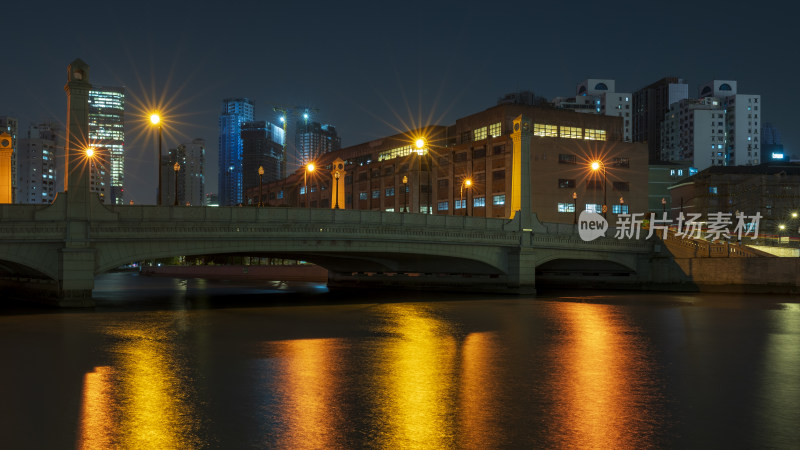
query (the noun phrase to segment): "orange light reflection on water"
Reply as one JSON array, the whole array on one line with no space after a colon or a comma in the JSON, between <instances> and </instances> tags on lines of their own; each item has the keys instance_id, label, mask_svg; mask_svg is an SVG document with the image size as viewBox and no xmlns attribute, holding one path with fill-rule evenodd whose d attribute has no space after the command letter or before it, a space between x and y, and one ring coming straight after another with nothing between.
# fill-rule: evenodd
<instances>
[{"instance_id":1,"label":"orange light reflection on water","mask_svg":"<svg viewBox=\"0 0 800 450\"><path fill-rule=\"evenodd\" d=\"M500 351L498 338L493 332L469 333L463 344L461 368L461 392L460 407L461 415L460 419L461 427L459 442L471 446L488 448L494 446L500 446L504 438L498 435L500 429L498 422L503 412L503 407L498 396L499 392L496 374L497 366L497 358Z\"/></svg>"},{"instance_id":2,"label":"orange light reflection on water","mask_svg":"<svg viewBox=\"0 0 800 450\"><path fill-rule=\"evenodd\" d=\"M386 305L388 322L385 331L393 336L380 342L375 360L377 406L380 420L376 427L376 446L382 448L451 448L455 445L456 423L456 381L455 372L457 347L455 339L446 331L444 323L429 315L421 306L405 305Z\"/></svg>"},{"instance_id":3,"label":"orange light reflection on water","mask_svg":"<svg viewBox=\"0 0 800 450\"><path fill-rule=\"evenodd\" d=\"M647 355L632 326L609 305L558 304L557 317L567 332L563 345L557 349L557 372L554 376L557 395L554 413L555 427L559 432L558 446L564 448L640 448L653 446L652 438L657 429L657 420L647 406L657 403L653 400L660 395L648 367Z\"/></svg>"},{"instance_id":4,"label":"orange light reflection on water","mask_svg":"<svg viewBox=\"0 0 800 450\"><path fill-rule=\"evenodd\" d=\"M112 379L110 366L97 367L91 372L84 374L84 383L78 449L104 449L111 448L114 438L115 423L109 400L111 396L111 390Z\"/></svg>"}]
</instances>

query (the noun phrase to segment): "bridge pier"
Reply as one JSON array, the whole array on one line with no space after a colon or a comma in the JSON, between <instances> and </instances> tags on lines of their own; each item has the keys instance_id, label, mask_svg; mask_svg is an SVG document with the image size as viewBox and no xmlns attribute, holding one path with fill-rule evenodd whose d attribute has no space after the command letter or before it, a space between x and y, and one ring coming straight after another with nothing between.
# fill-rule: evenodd
<instances>
[{"instance_id":1,"label":"bridge pier","mask_svg":"<svg viewBox=\"0 0 800 450\"><path fill-rule=\"evenodd\" d=\"M513 252L509 254L508 263L508 282L509 280L508 290L515 293L527 295L536 295L535 283L536 261L534 254L534 249L523 247L517 252Z\"/></svg>"},{"instance_id":2,"label":"bridge pier","mask_svg":"<svg viewBox=\"0 0 800 450\"><path fill-rule=\"evenodd\" d=\"M56 296L52 303L62 307L93 307L92 292L94 285L95 250L91 248L61 248L58 254L58 275Z\"/></svg>"}]
</instances>

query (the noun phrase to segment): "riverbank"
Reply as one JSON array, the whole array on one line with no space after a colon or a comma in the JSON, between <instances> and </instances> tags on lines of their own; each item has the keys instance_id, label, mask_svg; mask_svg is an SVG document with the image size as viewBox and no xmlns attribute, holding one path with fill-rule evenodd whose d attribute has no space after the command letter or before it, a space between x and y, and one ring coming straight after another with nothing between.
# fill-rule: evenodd
<instances>
[{"instance_id":1,"label":"riverbank","mask_svg":"<svg viewBox=\"0 0 800 450\"><path fill-rule=\"evenodd\" d=\"M228 279L245 280L292 281L326 282L328 278L328 271L320 266L308 264L302 265L269 266L251 265L211 265L142 267L141 276L153 276L193 278L202 278L218 280Z\"/></svg>"}]
</instances>

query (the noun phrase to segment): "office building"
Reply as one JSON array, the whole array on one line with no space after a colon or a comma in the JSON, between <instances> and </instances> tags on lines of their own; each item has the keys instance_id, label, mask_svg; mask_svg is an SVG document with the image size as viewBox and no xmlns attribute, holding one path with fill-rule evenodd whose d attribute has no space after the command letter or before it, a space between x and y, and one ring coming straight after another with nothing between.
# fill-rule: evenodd
<instances>
[{"instance_id":1,"label":"office building","mask_svg":"<svg viewBox=\"0 0 800 450\"><path fill-rule=\"evenodd\" d=\"M728 165L757 165L761 163L761 144L760 139L761 119L763 112L761 108L761 95L739 94L737 90L737 82L732 80L713 80L700 87L700 98L713 97L719 98L721 107L725 112L725 126L726 140L725 155L729 161Z\"/></svg>"},{"instance_id":2,"label":"office building","mask_svg":"<svg viewBox=\"0 0 800 450\"><path fill-rule=\"evenodd\" d=\"M179 160L181 164L181 169L179 173L179 204L189 206L203 206L205 201L205 180L204 176L205 156L205 140L198 138L188 143L181 144L177 147Z\"/></svg>"},{"instance_id":3,"label":"office building","mask_svg":"<svg viewBox=\"0 0 800 450\"><path fill-rule=\"evenodd\" d=\"M615 92L615 80L605 79L587 79L577 85L575 97L556 97L553 101L554 106L564 109L569 109L579 112L621 117L623 121L623 140L630 143L632 139L632 119L631 115L632 93Z\"/></svg>"},{"instance_id":4,"label":"office building","mask_svg":"<svg viewBox=\"0 0 800 450\"><path fill-rule=\"evenodd\" d=\"M259 185L260 180L264 183L279 180L281 175L281 156L284 143L284 130L279 126L263 121L252 121L243 123L241 134L243 145L242 165L243 169L243 186L246 191ZM264 176L259 176L259 168L263 168Z\"/></svg>"},{"instance_id":5,"label":"office building","mask_svg":"<svg viewBox=\"0 0 800 450\"><path fill-rule=\"evenodd\" d=\"M781 138L780 132L773 124L766 122L768 123L763 123L761 132L762 146L761 157L762 163L794 160L793 155L786 154Z\"/></svg>"},{"instance_id":6,"label":"office building","mask_svg":"<svg viewBox=\"0 0 800 450\"><path fill-rule=\"evenodd\" d=\"M11 147L12 149L10 166L11 174L10 183L11 181L11 194L12 202L15 202L17 189L16 185L18 177L17 170L17 144L19 127L18 126L18 121L15 117L6 115L0 115L0 133L4 132L10 135L11 139Z\"/></svg>"},{"instance_id":7,"label":"office building","mask_svg":"<svg viewBox=\"0 0 800 450\"><path fill-rule=\"evenodd\" d=\"M730 165L726 150L726 113L719 99L715 97L708 97L700 99L686 99L672 104L661 126L661 161L681 161L700 170L705 169L713 165Z\"/></svg>"},{"instance_id":8,"label":"office building","mask_svg":"<svg viewBox=\"0 0 800 450\"><path fill-rule=\"evenodd\" d=\"M661 131L661 124L669 110L670 105L678 101L689 98L688 86L683 79L672 77L666 77L647 86L633 93L633 105L632 138L633 142L642 142L647 143L650 164L660 161Z\"/></svg>"},{"instance_id":9,"label":"office building","mask_svg":"<svg viewBox=\"0 0 800 450\"><path fill-rule=\"evenodd\" d=\"M238 205L242 203L243 174L242 163L243 144L241 136L241 126L246 122L253 121L254 113L254 102L246 98L231 98L223 100L222 112L219 118L219 205L224 206Z\"/></svg>"},{"instance_id":10,"label":"office building","mask_svg":"<svg viewBox=\"0 0 800 450\"><path fill-rule=\"evenodd\" d=\"M110 149L102 147L94 147L92 156L85 158L90 167L90 191L96 193L102 203L111 204L110 200L111 192L111 154Z\"/></svg>"},{"instance_id":11,"label":"office building","mask_svg":"<svg viewBox=\"0 0 800 450\"><path fill-rule=\"evenodd\" d=\"M57 186L56 169L57 139L58 129L54 123L42 123L30 127L25 137L18 140L17 175L17 188L16 203L33 204L48 204L53 201L58 190Z\"/></svg>"},{"instance_id":12,"label":"office building","mask_svg":"<svg viewBox=\"0 0 800 450\"><path fill-rule=\"evenodd\" d=\"M607 205L608 221L614 223L619 213L648 211L647 152L644 144L624 143L623 118L511 103L502 103L484 111L458 119L451 126L437 126L386 137L325 154L317 162L317 170L311 173L298 170L285 179L264 186L265 202L271 206L335 207L333 165L338 158L343 161L345 202L340 207L364 210L403 211L444 215L465 215L485 217L511 217L513 153L512 128L514 119L522 114L529 116L532 123L530 176L533 210L541 221L572 224L582 210L602 212L602 205ZM599 161L603 170L590 170L592 161ZM415 141L420 135L425 137L422 149L416 146ZM247 194L258 197L258 190L250 190Z\"/></svg>"},{"instance_id":13,"label":"office building","mask_svg":"<svg viewBox=\"0 0 800 450\"><path fill-rule=\"evenodd\" d=\"M329 124L323 124L303 118L299 120L296 125L295 146L296 151L294 161L297 167L304 166L309 163L317 160L323 155L339 149L341 146L341 139L338 135L335 127Z\"/></svg>"},{"instance_id":14,"label":"office building","mask_svg":"<svg viewBox=\"0 0 800 450\"><path fill-rule=\"evenodd\" d=\"M124 152L125 130L125 118L124 114L125 104L125 87L111 87L93 86L89 93L89 143L97 148L107 148L110 156L109 179L110 183L107 187L107 194L104 200L110 204L124 205L124 190L125 156Z\"/></svg>"}]
</instances>

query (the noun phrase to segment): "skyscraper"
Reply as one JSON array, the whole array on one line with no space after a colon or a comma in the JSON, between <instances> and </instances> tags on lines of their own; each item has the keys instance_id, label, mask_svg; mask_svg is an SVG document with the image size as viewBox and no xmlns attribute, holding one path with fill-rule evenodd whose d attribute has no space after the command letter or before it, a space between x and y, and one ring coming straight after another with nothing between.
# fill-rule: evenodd
<instances>
[{"instance_id":1,"label":"skyscraper","mask_svg":"<svg viewBox=\"0 0 800 450\"><path fill-rule=\"evenodd\" d=\"M219 204L224 207L242 203L242 174L242 158L243 144L241 136L241 128L243 123L254 120L254 102L246 98L230 98L223 100L222 112L219 118Z\"/></svg>"},{"instance_id":2,"label":"skyscraper","mask_svg":"<svg viewBox=\"0 0 800 450\"><path fill-rule=\"evenodd\" d=\"M124 141L125 137L124 122L125 88L121 87L108 87L94 86L89 93L89 139L91 144L98 148L108 149L110 159L109 176L109 181L104 202L112 204L124 204Z\"/></svg>"},{"instance_id":3,"label":"skyscraper","mask_svg":"<svg viewBox=\"0 0 800 450\"><path fill-rule=\"evenodd\" d=\"M178 174L178 204L189 206L203 206L205 201L204 180L205 150L205 140L198 138L188 143L181 144L175 149L180 167ZM173 166L175 161L174 153L171 151L169 158ZM170 187L169 190L174 190L174 187ZM169 204L171 203L165 202L161 204Z\"/></svg>"},{"instance_id":4,"label":"skyscraper","mask_svg":"<svg viewBox=\"0 0 800 450\"><path fill-rule=\"evenodd\" d=\"M29 127L26 138L22 138L18 140L17 174L18 178L16 184L17 188L16 203L33 204L49 204L54 200L56 191L56 169L57 127L52 123L43 123Z\"/></svg>"},{"instance_id":5,"label":"skyscraper","mask_svg":"<svg viewBox=\"0 0 800 450\"><path fill-rule=\"evenodd\" d=\"M310 122L306 119L301 119L297 122L295 138L295 145L296 149L295 162L297 166L301 166L313 161L323 154L339 149L341 146L341 139L337 134L336 128L329 124L321 124L318 122Z\"/></svg>"},{"instance_id":6,"label":"skyscraper","mask_svg":"<svg viewBox=\"0 0 800 450\"><path fill-rule=\"evenodd\" d=\"M111 153L109 149L104 147L94 147L92 155L85 160L90 166L90 191L98 195L102 203L111 204L109 200L111 188Z\"/></svg>"},{"instance_id":7,"label":"skyscraper","mask_svg":"<svg viewBox=\"0 0 800 450\"><path fill-rule=\"evenodd\" d=\"M669 110L669 106L678 101L688 98L688 86L683 79L675 77L666 77L647 86L633 93L633 127L632 138L634 142L647 142L649 159L651 164L660 160L661 130L661 125Z\"/></svg>"},{"instance_id":8,"label":"skyscraper","mask_svg":"<svg viewBox=\"0 0 800 450\"><path fill-rule=\"evenodd\" d=\"M252 121L243 124L241 134L243 142L243 185L245 190L259 186L259 178L265 183L279 180L281 176L281 154L284 141L284 132L282 127L263 121ZM258 171L261 166L264 170L264 176L260 177Z\"/></svg>"}]
</instances>

